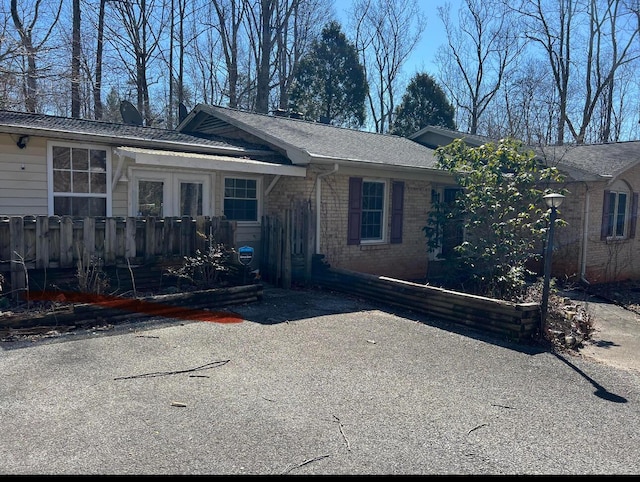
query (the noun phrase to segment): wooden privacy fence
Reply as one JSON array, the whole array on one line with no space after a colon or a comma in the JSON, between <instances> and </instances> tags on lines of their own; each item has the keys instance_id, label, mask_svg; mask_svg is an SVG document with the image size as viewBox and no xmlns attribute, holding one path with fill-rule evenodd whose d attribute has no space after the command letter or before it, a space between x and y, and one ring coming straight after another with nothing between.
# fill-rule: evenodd
<instances>
[{"instance_id":1,"label":"wooden privacy fence","mask_svg":"<svg viewBox=\"0 0 640 482\"><path fill-rule=\"evenodd\" d=\"M463 293L401 280L327 267L320 265L313 271L313 281L328 288L357 295L431 315L482 331L521 341L531 340L537 332L540 324L540 305L536 303L516 303Z\"/></svg>"},{"instance_id":2,"label":"wooden privacy fence","mask_svg":"<svg viewBox=\"0 0 640 482\"><path fill-rule=\"evenodd\" d=\"M301 280L305 282L310 281L314 239L310 202L301 202L285 210L283 217L277 216L263 216L262 220L260 273L262 278L277 287L290 288L293 280Z\"/></svg>"},{"instance_id":3,"label":"wooden privacy fence","mask_svg":"<svg viewBox=\"0 0 640 482\"><path fill-rule=\"evenodd\" d=\"M12 291L25 289L27 270L32 269L75 268L79 259L86 262L92 259L100 260L101 265L106 267L127 264L142 264L181 258L195 254L196 250L206 251L210 235L216 243L222 243L234 247L236 223L217 217L169 217L165 218L145 217L82 217L60 216L1 216L0 221L0 273L9 273Z\"/></svg>"}]
</instances>

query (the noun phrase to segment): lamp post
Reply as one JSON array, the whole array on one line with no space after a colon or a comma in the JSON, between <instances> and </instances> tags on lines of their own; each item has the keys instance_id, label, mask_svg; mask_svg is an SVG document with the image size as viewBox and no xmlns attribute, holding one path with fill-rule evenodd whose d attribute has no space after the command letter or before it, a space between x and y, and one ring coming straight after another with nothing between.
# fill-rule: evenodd
<instances>
[{"instance_id":1,"label":"lamp post","mask_svg":"<svg viewBox=\"0 0 640 482\"><path fill-rule=\"evenodd\" d=\"M550 284L551 260L552 258L554 231L555 223L557 215L557 209L562 203L564 199L563 195L556 193L553 193L543 196L547 207L551 209L549 228L547 234L547 238L544 257L544 276L541 306L540 337L543 337L548 307L548 301Z\"/></svg>"}]
</instances>

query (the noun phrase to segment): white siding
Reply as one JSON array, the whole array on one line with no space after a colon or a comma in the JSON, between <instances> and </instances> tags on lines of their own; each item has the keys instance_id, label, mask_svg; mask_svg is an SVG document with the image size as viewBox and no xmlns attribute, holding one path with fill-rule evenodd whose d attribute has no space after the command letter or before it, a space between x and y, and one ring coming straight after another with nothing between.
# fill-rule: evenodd
<instances>
[{"instance_id":1,"label":"white siding","mask_svg":"<svg viewBox=\"0 0 640 482\"><path fill-rule=\"evenodd\" d=\"M16 216L27 215L47 215L47 177L46 144L45 139L31 137L25 149L19 149L13 136L6 134L0 134L0 215Z\"/></svg>"}]
</instances>

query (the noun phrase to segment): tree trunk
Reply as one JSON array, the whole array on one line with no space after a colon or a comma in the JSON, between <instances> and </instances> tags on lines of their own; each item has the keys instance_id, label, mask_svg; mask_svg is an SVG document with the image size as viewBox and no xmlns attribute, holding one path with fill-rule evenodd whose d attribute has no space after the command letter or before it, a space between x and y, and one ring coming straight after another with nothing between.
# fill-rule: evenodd
<instances>
[{"instance_id":1,"label":"tree trunk","mask_svg":"<svg viewBox=\"0 0 640 482\"><path fill-rule=\"evenodd\" d=\"M106 0L100 0L97 37L96 57L95 76L95 82L93 90L94 114L94 118L97 120L101 120L103 116L103 105L101 99L102 73L102 61L104 45L104 24L105 6Z\"/></svg>"},{"instance_id":2,"label":"tree trunk","mask_svg":"<svg viewBox=\"0 0 640 482\"><path fill-rule=\"evenodd\" d=\"M71 116L74 118L80 118L81 102L80 95L80 84L81 40L80 32L81 26L81 13L80 0L73 0L72 40L71 78Z\"/></svg>"}]
</instances>

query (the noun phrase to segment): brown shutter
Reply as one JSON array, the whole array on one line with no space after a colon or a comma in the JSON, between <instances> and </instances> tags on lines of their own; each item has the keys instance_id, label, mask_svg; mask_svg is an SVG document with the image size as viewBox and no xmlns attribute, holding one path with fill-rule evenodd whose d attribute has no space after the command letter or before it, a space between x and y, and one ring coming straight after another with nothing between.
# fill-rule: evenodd
<instances>
[{"instance_id":1,"label":"brown shutter","mask_svg":"<svg viewBox=\"0 0 640 482\"><path fill-rule=\"evenodd\" d=\"M608 225L609 213L610 206L609 205L609 197L610 191L605 189L604 194L602 214L602 220L600 240L605 240L607 236Z\"/></svg>"},{"instance_id":2,"label":"brown shutter","mask_svg":"<svg viewBox=\"0 0 640 482\"><path fill-rule=\"evenodd\" d=\"M635 238L637 222L638 208L638 200L639 194L634 192L632 198L631 217L629 227L629 238Z\"/></svg>"},{"instance_id":3,"label":"brown shutter","mask_svg":"<svg viewBox=\"0 0 640 482\"><path fill-rule=\"evenodd\" d=\"M348 236L347 245L356 245L360 243L361 220L362 212L362 178L352 177L349 180L349 194L348 217Z\"/></svg>"},{"instance_id":4,"label":"brown shutter","mask_svg":"<svg viewBox=\"0 0 640 482\"><path fill-rule=\"evenodd\" d=\"M403 217L404 187L404 182L398 181L392 183L391 227L390 242L394 244L402 243Z\"/></svg>"}]
</instances>

